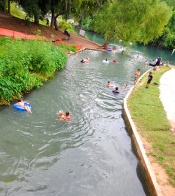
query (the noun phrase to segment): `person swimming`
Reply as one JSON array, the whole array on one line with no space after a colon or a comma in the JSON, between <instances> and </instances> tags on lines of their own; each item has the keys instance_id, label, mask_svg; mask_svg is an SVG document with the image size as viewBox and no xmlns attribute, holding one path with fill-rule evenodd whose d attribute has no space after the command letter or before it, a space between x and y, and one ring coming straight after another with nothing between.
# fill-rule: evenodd
<instances>
[{"instance_id":1,"label":"person swimming","mask_svg":"<svg viewBox=\"0 0 175 196\"><path fill-rule=\"evenodd\" d=\"M115 90L114 90L111 92L117 93L121 92L120 91L118 87L116 87Z\"/></svg>"},{"instance_id":2,"label":"person swimming","mask_svg":"<svg viewBox=\"0 0 175 196\"><path fill-rule=\"evenodd\" d=\"M84 58L79 62L84 63L89 63L90 59L89 61L89 58Z\"/></svg>"},{"instance_id":3,"label":"person swimming","mask_svg":"<svg viewBox=\"0 0 175 196\"><path fill-rule=\"evenodd\" d=\"M126 90L127 90L127 85L125 85L123 89Z\"/></svg>"},{"instance_id":4,"label":"person swimming","mask_svg":"<svg viewBox=\"0 0 175 196\"><path fill-rule=\"evenodd\" d=\"M107 82L107 87L113 87L115 86L111 85L110 81Z\"/></svg>"},{"instance_id":5,"label":"person swimming","mask_svg":"<svg viewBox=\"0 0 175 196\"><path fill-rule=\"evenodd\" d=\"M70 116L69 112L65 112L65 114L62 110L57 113L57 114L60 119L67 120L71 120L71 116Z\"/></svg>"}]
</instances>

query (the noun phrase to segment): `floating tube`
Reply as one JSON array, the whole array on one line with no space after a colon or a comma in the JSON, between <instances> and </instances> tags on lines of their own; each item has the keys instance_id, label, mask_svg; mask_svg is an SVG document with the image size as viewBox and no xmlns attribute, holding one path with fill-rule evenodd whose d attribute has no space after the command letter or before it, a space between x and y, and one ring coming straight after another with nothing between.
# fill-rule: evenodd
<instances>
[{"instance_id":1,"label":"floating tube","mask_svg":"<svg viewBox=\"0 0 175 196\"><path fill-rule=\"evenodd\" d=\"M16 110L21 111L25 111L27 110L23 107L19 105L15 104L14 103L13 108ZM31 111L32 107L31 104L27 103L24 103L24 105L29 107Z\"/></svg>"},{"instance_id":2,"label":"floating tube","mask_svg":"<svg viewBox=\"0 0 175 196\"><path fill-rule=\"evenodd\" d=\"M112 51L112 48L107 48L107 51Z\"/></svg>"},{"instance_id":3,"label":"floating tube","mask_svg":"<svg viewBox=\"0 0 175 196\"><path fill-rule=\"evenodd\" d=\"M103 60L103 63L109 63L109 60Z\"/></svg>"}]
</instances>

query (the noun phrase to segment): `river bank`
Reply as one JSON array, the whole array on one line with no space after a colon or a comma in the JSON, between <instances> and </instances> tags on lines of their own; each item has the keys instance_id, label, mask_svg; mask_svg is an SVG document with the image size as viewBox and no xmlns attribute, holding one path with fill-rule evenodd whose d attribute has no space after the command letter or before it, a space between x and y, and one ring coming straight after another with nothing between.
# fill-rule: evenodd
<instances>
[{"instance_id":1,"label":"river bank","mask_svg":"<svg viewBox=\"0 0 175 196\"><path fill-rule=\"evenodd\" d=\"M154 81L161 87L154 85L153 81L149 88L150 89L145 89L148 74L142 78L132 90L130 93L127 103L131 116L130 121L134 122L132 130L133 130L133 135L138 134L141 140L141 144L137 139L133 139L138 151L138 155L143 158L145 155L148 157L149 163L146 164L149 168L151 164L150 174L153 170L153 182L155 178L160 188L160 195L158 191L158 195L169 196L173 196L175 193L175 189L172 185L174 184L174 154L173 147L175 140L174 136L171 131L173 128L174 120L174 116L175 110L173 106L174 102L173 86L175 75L174 68L166 68L162 67L157 69L153 74ZM171 128L168 122L166 116L168 116L168 120L171 121ZM134 138L138 138L135 135ZM143 147L137 147L141 145ZM161 89L160 93L159 87ZM141 149L141 154L139 149ZM142 152L142 148L144 149Z\"/></svg>"}]
</instances>

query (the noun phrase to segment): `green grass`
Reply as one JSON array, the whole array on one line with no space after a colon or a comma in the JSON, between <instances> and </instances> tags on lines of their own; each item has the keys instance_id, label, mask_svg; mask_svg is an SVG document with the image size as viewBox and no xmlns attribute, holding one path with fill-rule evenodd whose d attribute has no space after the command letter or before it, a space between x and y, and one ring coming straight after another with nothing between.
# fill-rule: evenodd
<instances>
[{"instance_id":1,"label":"green grass","mask_svg":"<svg viewBox=\"0 0 175 196\"><path fill-rule=\"evenodd\" d=\"M148 89L145 88L148 74L139 82L138 86L133 91L127 102L129 110L139 133L152 145L152 150L146 155L150 156L154 156L156 161L163 166L169 176L169 181L175 188L175 136L170 131L171 127L167 119L166 113L159 97L160 93L159 86L152 84L155 82L160 84L160 79L163 74L171 68L167 67L160 67L159 70L153 72L153 80Z\"/></svg>"}]
</instances>

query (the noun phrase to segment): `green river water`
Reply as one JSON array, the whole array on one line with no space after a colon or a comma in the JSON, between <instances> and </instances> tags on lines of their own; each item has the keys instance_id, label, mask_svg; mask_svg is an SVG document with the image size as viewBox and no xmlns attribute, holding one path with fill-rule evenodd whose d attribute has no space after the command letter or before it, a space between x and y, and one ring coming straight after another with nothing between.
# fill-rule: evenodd
<instances>
[{"instance_id":1,"label":"green river water","mask_svg":"<svg viewBox=\"0 0 175 196\"><path fill-rule=\"evenodd\" d=\"M122 103L127 91L122 90L119 94L112 93L112 89L106 88L107 80L122 89L126 83L129 89L133 84L134 74L137 68L141 69L142 74L150 68L145 66L143 62L147 59L151 59L161 55L165 60L169 59L171 51L163 51L141 47L132 46L125 55L120 55L122 47L117 46L117 50L113 52L85 51L69 57L67 64L65 69L57 73L54 78L47 82L40 89L34 90L23 98L32 104L32 114L17 111L13 109L13 103L9 106L1 106L0 111L0 122L1 126L0 131L0 195L25 196L114 196L141 196L148 195L141 176L138 160L132 148L131 141L122 116ZM67 122L58 120L56 114L60 110L69 111L73 120ZM79 61L86 56L90 58L90 64L83 64ZM103 59L109 59L110 63L103 63ZM113 58L118 59L116 64L112 63ZM170 61L174 62L173 57Z\"/></svg>"}]
</instances>

